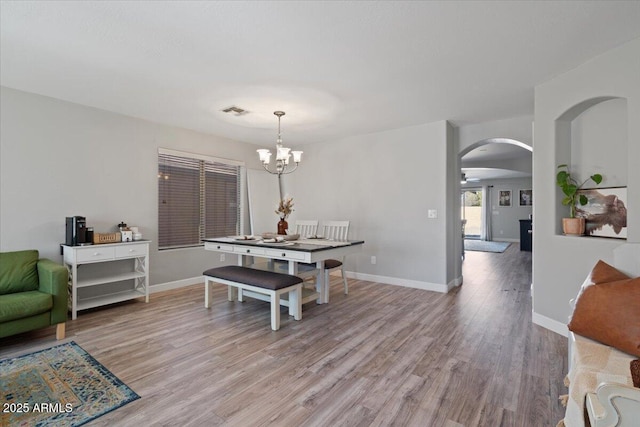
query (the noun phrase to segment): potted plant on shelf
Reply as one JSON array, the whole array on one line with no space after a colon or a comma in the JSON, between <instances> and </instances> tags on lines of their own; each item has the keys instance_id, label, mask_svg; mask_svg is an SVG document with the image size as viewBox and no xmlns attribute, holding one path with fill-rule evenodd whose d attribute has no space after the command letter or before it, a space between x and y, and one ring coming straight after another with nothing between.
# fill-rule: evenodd
<instances>
[{"instance_id":1,"label":"potted plant on shelf","mask_svg":"<svg viewBox=\"0 0 640 427\"><path fill-rule=\"evenodd\" d=\"M572 176L568 165L562 164L558 166L559 171L557 172L556 181L557 185L561 188L565 196L562 201L562 205L569 206L570 212L570 217L562 219L564 235L583 235L585 228L585 219L580 217L576 217L576 207L578 203L583 206L589 201L584 194L577 194L587 182L592 181L597 185L601 183L603 179L602 175L598 174L594 174L585 180L580 185Z\"/></svg>"}]
</instances>

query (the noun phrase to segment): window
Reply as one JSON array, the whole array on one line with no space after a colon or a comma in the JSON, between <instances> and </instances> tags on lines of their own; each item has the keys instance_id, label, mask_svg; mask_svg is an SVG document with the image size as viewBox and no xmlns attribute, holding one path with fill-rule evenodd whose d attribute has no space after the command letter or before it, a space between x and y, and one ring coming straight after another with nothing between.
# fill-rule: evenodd
<instances>
[{"instance_id":1,"label":"window","mask_svg":"<svg viewBox=\"0 0 640 427\"><path fill-rule=\"evenodd\" d=\"M242 163L234 161L163 149L159 149L158 159L158 241L160 250L203 245L201 240L206 237L216 237L239 234L241 226L241 211L240 196Z\"/></svg>"}]
</instances>

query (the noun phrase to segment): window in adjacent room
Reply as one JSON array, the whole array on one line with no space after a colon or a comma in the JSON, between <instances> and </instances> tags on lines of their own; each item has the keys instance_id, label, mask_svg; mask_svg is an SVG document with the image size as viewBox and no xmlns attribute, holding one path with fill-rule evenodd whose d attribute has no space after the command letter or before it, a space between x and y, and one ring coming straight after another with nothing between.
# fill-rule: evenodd
<instances>
[{"instance_id":1,"label":"window in adjacent room","mask_svg":"<svg viewBox=\"0 0 640 427\"><path fill-rule=\"evenodd\" d=\"M159 149L158 162L158 240L159 250L198 246L202 246L202 238L234 235L239 234L242 215L240 197L242 162L163 149Z\"/></svg>"}]
</instances>

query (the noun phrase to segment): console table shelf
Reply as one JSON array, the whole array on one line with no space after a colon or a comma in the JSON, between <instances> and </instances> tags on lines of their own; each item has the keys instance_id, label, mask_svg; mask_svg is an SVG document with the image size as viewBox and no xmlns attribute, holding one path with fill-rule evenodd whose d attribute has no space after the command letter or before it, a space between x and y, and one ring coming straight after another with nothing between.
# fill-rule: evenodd
<instances>
[{"instance_id":1,"label":"console table shelf","mask_svg":"<svg viewBox=\"0 0 640 427\"><path fill-rule=\"evenodd\" d=\"M149 302L149 241L135 241L131 242L82 246L72 246L62 245L64 263L69 272L69 308L72 313L72 319L77 319L77 311L143 297ZM84 268L92 264L102 264L122 260L133 260L132 271L127 272L107 273L102 272L96 277L83 276ZM127 281L131 282L129 289L110 289L109 284ZM82 296L77 290L86 288L95 287L98 295ZM84 267L79 270L80 265Z\"/></svg>"},{"instance_id":2,"label":"console table shelf","mask_svg":"<svg viewBox=\"0 0 640 427\"><path fill-rule=\"evenodd\" d=\"M133 290L129 291L117 292L101 296L86 298L78 301L77 310L83 310L106 305L120 302L143 297L147 298L145 292Z\"/></svg>"},{"instance_id":3,"label":"console table shelf","mask_svg":"<svg viewBox=\"0 0 640 427\"><path fill-rule=\"evenodd\" d=\"M143 272L132 272L130 273L124 273L114 274L110 276L106 276L98 278L90 279L79 279L77 283L78 288L88 287L103 284L112 283L140 278L144 278L147 274Z\"/></svg>"}]
</instances>

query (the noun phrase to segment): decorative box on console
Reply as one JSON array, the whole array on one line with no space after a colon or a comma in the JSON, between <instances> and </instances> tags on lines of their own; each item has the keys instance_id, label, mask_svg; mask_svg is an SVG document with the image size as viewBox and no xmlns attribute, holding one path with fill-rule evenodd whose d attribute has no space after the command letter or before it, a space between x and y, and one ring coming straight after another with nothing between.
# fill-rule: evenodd
<instances>
[{"instance_id":1,"label":"decorative box on console","mask_svg":"<svg viewBox=\"0 0 640 427\"><path fill-rule=\"evenodd\" d=\"M96 244L117 243L120 242L121 237L121 233L120 232L117 232L113 233L94 233L93 239L93 243Z\"/></svg>"}]
</instances>

